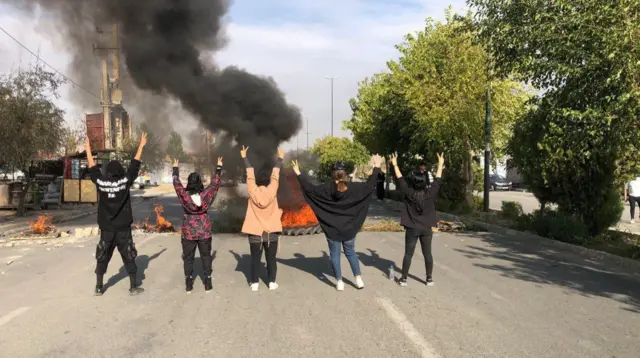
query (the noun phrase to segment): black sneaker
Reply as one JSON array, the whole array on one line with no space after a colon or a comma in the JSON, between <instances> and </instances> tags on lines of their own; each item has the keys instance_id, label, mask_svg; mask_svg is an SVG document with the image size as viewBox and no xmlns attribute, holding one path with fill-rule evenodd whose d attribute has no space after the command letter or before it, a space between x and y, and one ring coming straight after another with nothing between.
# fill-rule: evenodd
<instances>
[{"instance_id":1,"label":"black sneaker","mask_svg":"<svg viewBox=\"0 0 640 358\"><path fill-rule=\"evenodd\" d=\"M131 287L129 291L130 295L133 296L140 294L144 292L144 290L143 288L138 286L133 286L135 287Z\"/></svg>"},{"instance_id":2,"label":"black sneaker","mask_svg":"<svg viewBox=\"0 0 640 358\"><path fill-rule=\"evenodd\" d=\"M398 284L402 287L406 287L407 285L407 278L399 278L397 281Z\"/></svg>"},{"instance_id":3,"label":"black sneaker","mask_svg":"<svg viewBox=\"0 0 640 358\"><path fill-rule=\"evenodd\" d=\"M103 286L100 285L95 287L94 295L97 296L102 296L105 291L103 287Z\"/></svg>"},{"instance_id":4,"label":"black sneaker","mask_svg":"<svg viewBox=\"0 0 640 358\"><path fill-rule=\"evenodd\" d=\"M213 288L212 283L212 279L210 275L209 277L206 277L204 281L205 290L208 294Z\"/></svg>"},{"instance_id":5,"label":"black sneaker","mask_svg":"<svg viewBox=\"0 0 640 358\"><path fill-rule=\"evenodd\" d=\"M187 277L186 277L185 281L186 289L187 294L191 293L193 289L194 280L193 277L189 277L191 276Z\"/></svg>"},{"instance_id":6,"label":"black sneaker","mask_svg":"<svg viewBox=\"0 0 640 358\"><path fill-rule=\"evenodd\" d=\"M433 277L428 277L427 276L426 285L430 287L434 286L434 282L432 278Z\"/></svg>"}]
</instances>

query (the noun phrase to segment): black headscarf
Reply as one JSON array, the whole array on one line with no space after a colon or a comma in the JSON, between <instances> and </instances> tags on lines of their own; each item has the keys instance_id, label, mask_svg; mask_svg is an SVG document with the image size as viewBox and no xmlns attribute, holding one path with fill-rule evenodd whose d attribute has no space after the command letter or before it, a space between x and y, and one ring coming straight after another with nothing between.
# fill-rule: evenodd
<instances>
[{"instance_id":1,"label":"black headscarf","mask_svg":"<svg viewBox=\"0 0 640 358\"><path fill-rule=\"evenodd\" d=\"M190 195L197 194L203 191L204 187L202 183L201 178L199 174L195 172L193 172L188 176L188 180L186 189L189 193Z\"/></svg>"},{"instance_id":2,"label":"black headscarf","mask_svg":"<svg viewBox=\"0 0 640 358\"><path fill-rule=\"evenodd\" d=\"M259 186L267 186L271 183L270 182L272 171L272 166L265 164L257 171L256 176L256 185Z\"/></svg>"},{"instance_id":3,"label":"black headscarf","mask_svg":"<svg viewBox=\"0 0 640 358\"><path fill-rule=\"evenodd\" d=\"M107 175L107 177L111 180L115 180L123 178L125 175L125 171L123 167L119 161L115 160L111 160L108 164L106 169Z\"/></svg>"}]
</instances>

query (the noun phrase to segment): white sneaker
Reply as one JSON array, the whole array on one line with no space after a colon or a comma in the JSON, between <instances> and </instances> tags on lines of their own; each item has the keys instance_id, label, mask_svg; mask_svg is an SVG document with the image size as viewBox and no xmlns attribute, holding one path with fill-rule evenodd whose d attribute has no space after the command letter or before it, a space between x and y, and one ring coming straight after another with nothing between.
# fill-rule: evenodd
<instances>
[{"instance_id":1,"label":"white sneaker","mask_svg":"<svg viewBox=\"0 0 640 358\"><path fill-rule=\"evenodd\" d=\"M364 283L360 275L355 277L356 281L356 287L359 289L363 289L364 287Z\"/></svg>"},{"instance_id":2,"label":"white sneaker","mask_svg":"<svg viewBox=\"0 0 640 358\"><path fill-rule=\"evenodd\" d=\"M269 290L276 290L279 286L276 282L273 282L269 283Z\"/></svg>"},{"instance_id":3,"label":"white sneaker","mask_svg":"<svg viewBox=\"0 0 640 358\"><path fill-rule=\"evenodd\" d=\"M633 219L631 219L630 222L631 224L635 224L635 220Z\"/></svg>"},{"instance_id":4,"label":"white sneaker","mask_svg":"<svg viewBox=\"0 0 640 358\"><path fill-rule=\"evenodd\" d=\"M344 283L341 279L340 281L338 281L336 285L336 289L339 291L344 291Z\"/></svg>"},{"instance_id":5,"label":"white sneaker","mask_svg":"<svg viewBox=\"0 0 640 358\"><path fill-rule=\"evenodd\" d=\"M253 292L257 292L259 288L259 283L252 283L250 287Z\"/></svg>"}]
</instances>

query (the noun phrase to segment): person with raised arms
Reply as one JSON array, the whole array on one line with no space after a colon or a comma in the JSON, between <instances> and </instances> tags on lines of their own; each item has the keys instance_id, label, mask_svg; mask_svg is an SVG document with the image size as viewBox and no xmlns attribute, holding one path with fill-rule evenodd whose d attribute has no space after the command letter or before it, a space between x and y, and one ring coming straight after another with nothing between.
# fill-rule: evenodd
<instances>
[{"instance_id":1,"label":"person with raised arms","mask_svg":"<svg viewBox=\"0 0 640 358\"><path fill-rule=\"evenodd\" d=\"M95 271L97 279L94 294L101 297L105 291L103 283L103 278L116 246L120 254L130 279L130 287L129 291L131 295L137 295L145 291L137 284L137 267L135 261L137 253L133 240L131 226L133 222L130 189L135 180L138 176L141 164L140 160L147 141L147 134L143 133L136 153L126 171L118 160L111 160L107 165L105 175L96 164L92 154L90 140L86 139L85 146L91 181L96 185L98 196L98 211L97 215L100 232L100 240L97 246L95 256L97 263Z\"/></svg>"},{"instance_id":2,"label":"person with raised arms","mask_svg":"<svg viewBox=\"0 0 640 358\"><path fill-rule=\"evenodd\" d=\"M186 189L179 179L179 161L175 160L173 166L173 185L184 212L183 221L181 228L181 237L183 265L184 270L186 291L189 295L192 291L194 282L193 269L196 247L199 251L204 273L204 282L205 292L209 293L213 289L212 282L212 226L208 211L215 199L220 186L223 158L219 157L217 162L216 171L209 185L204 189L200 174L196 172L189 174Z\"/></svg>"},{"instance_id":3,"label":"person with raised arms","mask_svg":"<svg viewBox=\"0 0 640 358\"><path fill-rule=\"evenodd\" d=\"M341 271L340 252L342 247L355 277L355 284L358 289L364 288L364 283L362 279L359 262L355 250L355 239L366 218L372 194L375 189L382 159L379 155L373 155L374 170L367 182L361 183L350 182L344 162L337 162L334 166L331 179L328 183L317 185L312 185L306 175L302 174L298 162L293 160L292 167L300 182L304 197L313 210L326 236L329 248L332 267L336 278L336 288L339 292L344 290L344 284Z\"/></svg>"},{"instance_id":4,"label":"person with raised arms","mask_svg":"<svg viewBox=\"0 0 640 358\"><path fill-rule=\"evenodd\" d=\"M279 186L279 179L284 153L279 147L277 161L273 168L262 168L257 174L246 155L249 147L242 146L241 155L245 163L247 175L247 189L249 197L245 219L242 228L242 233L247 234L251 253L251 279L250 286L252 291L259 291L259 271L263 249L266 257L269 290L275 290L279 287L276 281L277 267L276 256L278 249L279 235L282 231L282 225L281 221L282 211L278 205L277 194Z\"/></svg>"},{"instance_id":5,"label":"person with raised arms","mask_svg":"<svg viewBox=\"0 0 640 358\"><path fill-rule=\"evenodd\" d=\"M415 173L411 186L407 184L397 163L398 154L391 155L391 160L398 183L398 187L404 196L404 205L402 206L401 225L405 227L405 252L402 267L402 275L398 281L401 287L407 286L407 279L412 259L418 240L420 241L426 267L426 286L433 286L434 282L432 277L433 269L432 243L433 227L437 227L435 201L442 183L441 179L444 161L444 157L438 153L438 166L435 179L432 185L428 186L429 180L426 171Z\"/></svg>"}]
</instances>

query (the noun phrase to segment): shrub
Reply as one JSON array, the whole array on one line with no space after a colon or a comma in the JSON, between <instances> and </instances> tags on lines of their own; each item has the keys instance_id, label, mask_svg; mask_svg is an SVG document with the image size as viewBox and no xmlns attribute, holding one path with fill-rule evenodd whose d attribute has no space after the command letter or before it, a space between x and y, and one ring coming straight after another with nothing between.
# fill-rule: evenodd
<instances>
[{"instance_id":1,"label":"shrub","mask_svg":"<svg viewBox=\"0 0 640 358\"><path fill-rule=\"evenodd\" d=\"M573 244L582 245L586 243L589 236L589 232L588 228L578 217L552 210L545 210L544 215L533 215L533 228L536 233L541 236L560 241Z\"/></svg>"},{"instance_id":2,"label":"shrub","mask_svg":"<svg viewBox=\"0 0 640 358\"><path fill-rule=\"evenodd\" d=\"M474 195L473 198L473 210L476 211L480 211L484 209L484 198Z\"/></svg>"},{"instance_id":3,"label":"shrub","mask_svg":"<svg viewBox=\"0 0 640 358\"><path fill-rule=\"evenodd\" d=\"M517 202L511 201L502 201L501 210L501 214L504 218L516 221L519 217L523 215L523 209L521 204Z\"/></svg>"}]
</instances>

